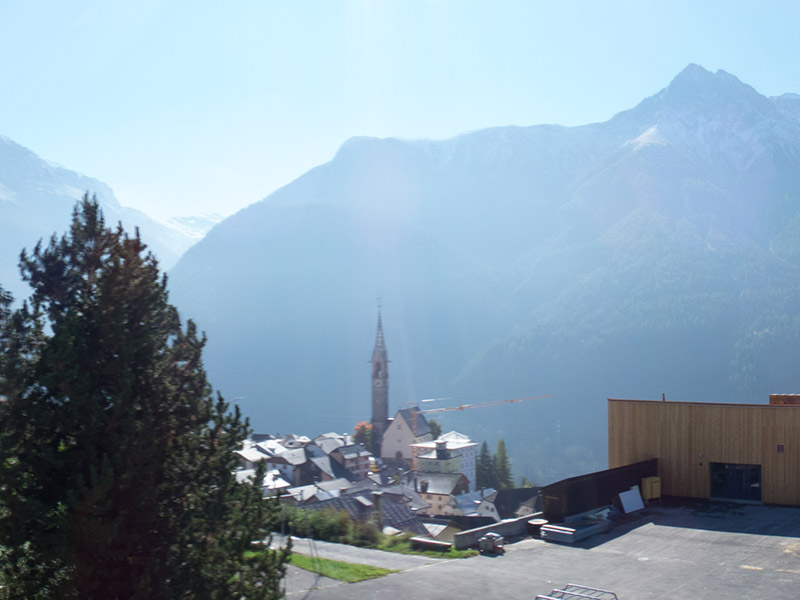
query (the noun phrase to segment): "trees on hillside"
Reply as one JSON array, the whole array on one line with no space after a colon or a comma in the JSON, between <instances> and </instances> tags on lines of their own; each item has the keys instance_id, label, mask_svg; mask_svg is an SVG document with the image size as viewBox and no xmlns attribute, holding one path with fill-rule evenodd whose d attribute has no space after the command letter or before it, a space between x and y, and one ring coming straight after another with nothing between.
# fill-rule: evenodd
<instances>
[{"instance_id":1,"label":"trees on hillside","mask_svg":"<svg viewBox=\"0 0 800 600\"><path fill-rule=\"evenodd\" d=\"M168 303L165 278L160 276L156 261L139 238L106 227L97 202L85 196L75 209L69 234L21 255L22 276L34 289L29 302L12 311L8 295L0 294L0 395L7 398L0 406L0 578L16 598L270 598L279 596L287 551L246 552L255 540L268 538L278 505L261 499L260 485L235 482L236 448L249 432L246 419L219 396L213 397L200 360L205 340L191 321L182 328L176 309Z\"/></svg>"},{"instance_id":2,"label":"trees on hillside","mask_svg":"<svg viewBox=\"0 0 800 600\"><path fill-rule=\"evenodd\" d=\"M492 479L493 470L492 465L492 458L486 440L482 444L476 464L476 489L484 489L494 487Z\"/></svg>"},{"instance_id":3,"label":"trees on hillside","mask_svg":"<svg viewBox=\"0 0 800 600\"><path fill-rule=\"evenodd\" d=\"M511 469L511 464L507 452L504 440L499 439L494 457L490 452L486 440L482 443L476 465L476 489L482 489L490 488L499 489L512 488L514 485Z\"/></svg>"},{"instance_id":4,"label":"trees on hillside","mask_svg":"<svg viewBox=\"0 0 800 600\"><path fill-rule=\"evenodd\" d=\"M514 484L511 469L511 464L508 456L504 439L498 440L496 451L493 458L493 470L496 484L494 487L498 489L514 488Z\"/></svg>"}]
</instances>

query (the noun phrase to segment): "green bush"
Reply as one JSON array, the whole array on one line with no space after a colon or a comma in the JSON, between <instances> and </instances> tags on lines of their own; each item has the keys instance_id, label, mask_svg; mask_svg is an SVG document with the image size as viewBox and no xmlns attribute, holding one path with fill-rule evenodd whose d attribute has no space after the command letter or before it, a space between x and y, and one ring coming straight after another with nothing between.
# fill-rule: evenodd
<instances>
[{"instance_id":1,"label":"green bush","mask_svg":"<svg viewBox=\"0 0 800 600\"><path fill-rule=\"evenodd\" d=\"M290 535L358 546L375 546L379 540L380 532L374 524L356 521L352 520L345 511L304 509L288 506L282 506L281 524L285 527L284 532Z\"/></svg>"}]
</instances>

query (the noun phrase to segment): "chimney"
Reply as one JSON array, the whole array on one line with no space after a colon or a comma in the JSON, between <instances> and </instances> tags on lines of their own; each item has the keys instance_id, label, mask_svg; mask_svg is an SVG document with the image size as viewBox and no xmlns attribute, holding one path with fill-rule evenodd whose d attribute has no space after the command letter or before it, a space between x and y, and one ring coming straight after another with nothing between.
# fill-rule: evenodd
<instances>
[{"instance_id":1,"label":"chimney","mask_svg":"<svg viewBox=\"0 0 800 600\"><path fill-rule=\"evenodd\" d=\"M447 442L442 440L443 441L436 441L436 458L439 460L447 460L449 457L449 453L447 447Z\"/></svg>"}]
</instances>

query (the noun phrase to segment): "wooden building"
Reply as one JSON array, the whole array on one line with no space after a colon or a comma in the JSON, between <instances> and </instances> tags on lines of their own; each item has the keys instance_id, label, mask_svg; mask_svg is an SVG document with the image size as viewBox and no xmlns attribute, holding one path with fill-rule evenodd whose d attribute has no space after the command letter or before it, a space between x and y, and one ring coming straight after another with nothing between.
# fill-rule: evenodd
<instances>
[{"instance_id":1,"label":"wooden building","mask_svg":"<svg viewBox=\"0 0 800 600\"><path fill-rule=\"evenodd\" d=\"M658 459L662 495L701 498L718 498L788 505L800 505L800 408L794 395L772 395L769 404L727 404L608 399L609 467L614 468L654 458Z\"/></svg>"}]
</instances>

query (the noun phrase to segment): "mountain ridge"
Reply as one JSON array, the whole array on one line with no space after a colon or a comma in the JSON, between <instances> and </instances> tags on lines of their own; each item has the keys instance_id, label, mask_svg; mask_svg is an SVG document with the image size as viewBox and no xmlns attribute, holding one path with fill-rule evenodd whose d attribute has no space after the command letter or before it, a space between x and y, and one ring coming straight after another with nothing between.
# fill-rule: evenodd
<instances>
[{"instance_id":1,"label":"mountain ridge","mask_svg":"<svg viewBox=\"0 0 800 600\"><path fill-rule=\"evenodd\" d=\"M383 296L386 341L391 359L390 409L426 396L484 400L551 392L557 399L446 423L479 439L505 437L518 471L540 482L605 466L604 397L609 396L682 397L689 399L748 401L800 384L787 358L800 340L800 306L790 291L800 284L800 186L795 175L800 164L800 132L790 96L767 98L726 72L690 65L662 90L604 122L571 127L544 125L490 128L442 141L350 138L329 161L220 224L170 271L171 290L179 308L209 331L208 364L215 385L239 397L257 429L345 430L368 416L369 377L365 366L374 334L374 297Z\"/></svg>"},{"instance_id":2,"label":"mountain ridge","mask_svg":"<svg viewBox=\"0 0 800 600\"><path fill-rule=\"evenodd\" d=\"M181 253L195 241L187 232L162 224L138 210L121 205L108 185L96 179L44 160L31 150L0 134L0 284L16 298L23 299L30 291L20 278L17 266L20 251L24 248L32 248L39 239L47 240L54 234L61 234L69 224L73 208L85 193L96 196L104 212L106 222L112 225L120 221L131 235L137 226L145 242L158 258L163 268L168 269L176 263Z\"/></svg>"}]
</instances>

